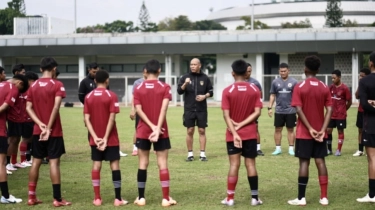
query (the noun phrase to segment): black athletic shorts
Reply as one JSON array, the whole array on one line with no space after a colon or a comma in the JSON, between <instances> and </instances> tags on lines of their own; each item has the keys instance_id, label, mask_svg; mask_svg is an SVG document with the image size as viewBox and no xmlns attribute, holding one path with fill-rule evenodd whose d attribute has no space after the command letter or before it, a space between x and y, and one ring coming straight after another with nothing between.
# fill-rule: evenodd
<instances>
[{"instance_id":1,"label":"black athletic shorts","mask_svg":"<svg viewBox=\"0 0 375 210\"><path fill-rule=\"evenodd\" d=\"M329 123L328 128L336 128L341 130L346 128L346 118L345 120L331 119Z\"/></svg>"},{"instance_id":2,"label":"black athletic shorts","mask_svg":"<svg viewBox=\"0 0 375 210\"><path fill-rule=\"evenodd\" d=\"M170 140L169 138L160 139L156 142L150 142L150 140L146 139L141 139L137 138L136 141L136 145L138 149L147 150L151 150L151 145L153 145L154 151L161 151L169 149L171 149L171 145Z\"/></svg>"},{"instance_id":3,"label":"black athletic shorts","mask_svg":"<svg viewBox=\"0 0 375 210\"><path fill-rule=\"evenodd\" d=\"M362 133L362 144L366 147L368 147L375 148L375 134L367 134L364 130Z\"/></svg>"},{"instance_id":4,"label":"black athletic shorts","mask_svg":"<svg viewBox=\"0 0 375 210\"><path fill-rule=\"evenodd\" d=\"M24 122L22 123L14 122L10 120L8 120L8 133L7 131L8 137L18 136L17 137L30 138L32 137L33 131L34 122Z\"/></svg>"},{"instance_id":5,"label":"black athletic shorts","mask_svg":"<svg viewBox=\"0 0 375 210\"><path fill-rule=\"evenodd\" d=\"M65 149L63 137L51 137L46 141L39 141L40 138L39 135L34 135L32 141L32 156L35 158L42 159L48 156L50 160L51 159L54 159L59 158L65 153Z\"/></svg>"},{"instance_id":6,"label":"black athletic shorts","mask_svg":"<svg viewBox=\"0 0 375 210\"><path fill-rule=\"evenodd\" d=\"M320 142L317 141L313 139L296 139L295 148L295 157L304 158L304 159L317 158L323 158L327 156L327 150L326 141Z\"/></svg>"},{"instance_id":7,"label":"black athletic shorts","mask_svg":"<svg viewBox=\"0 0 375 210\"><path fill-rule=\"evenodd\" d=\"M138 123L139 123L140 119L139 115L135 114L135 129L137 129Z\"/></svg>"},{"instance_id":8,"label":"black athletic shorts","mask_svg":"<svg viewBox=\"0 0 375 210\"><path fill-rule=\"evenodd\" d=\"M119 160L120 158L119 152L120 150L119 146L107 146L105 150L103 151L98 150L97 147L98 146L91 146L91 159L94 161L110 161Z\"/></svg>"},{"instance_id":9,"label":"black athletic shorts","mask_svg":"<svg viewBox=\"0 0 375 210\"><path fill-rule=\"evenodd\" d=\"M238 148L234 146L234 142L227 142L227 151L228 155L232 155L241 153L242 156L246 158L256 158L257 156L257 139L251 139L249 140L243 140L242 143L242 148Z\"/></svg>"},{"instance_id":10,"label":"black athletic shorts","mask_svg":"<svg viewBox=\"0 0 375 210\"><path fill-rule=\"evenodd\" d=\"M188 128L198 126L198 128L204 128L208 127L207 120L208 114L207 112L203 112L185 111L183 115L183 125Z\"/></svg>"},{"instance_id":11,"label":"black athletic shorts","mask_svg":"<svg viewBox=\"0 0 375 210\"><path fill-rule=\"evenodd\" d=\"M8 146L8 138L6 137L0 137L0 154L7 154Z\"/></svg>"},{"instance_id":12,"label":"black athletic shorts","mask_svg":"<svg viewBox=\"0 0 375 210\"><path fill-rule=\"evenodd\" d=\"M286 126L288 128L294 128L296 126L296 122L297 118L296 119L296 114L281 114L275 113L274 124L275 127L282 127Z\"/></svg>"},{"instance_id":13,"label":"black athletic shorts","mask_svg":"<svg viewBox=\"0 0 375 210\"><path fill-rule=\"evenodd\" d=\"M357 113L356 126L361 129L363 128L363 117L364 113L363 112L359 112L359 110Z\"/></svg>"}]
</instances>

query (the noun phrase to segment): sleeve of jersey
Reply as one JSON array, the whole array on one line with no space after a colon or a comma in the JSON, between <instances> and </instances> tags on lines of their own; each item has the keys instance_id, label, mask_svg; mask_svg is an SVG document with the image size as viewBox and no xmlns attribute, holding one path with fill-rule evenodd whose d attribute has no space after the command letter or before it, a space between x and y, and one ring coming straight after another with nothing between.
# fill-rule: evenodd
<instances>
[{"instance_id":1,"label":"sleeve of jersey","mask_svg":"<svg viewBox=\"0 0 375 210\"><path fill-rule=\"evenodd\" d=\"M57 86L57 88L56 92L55 97L59 96L63 98L67 97L66 96L65 88L64 87L62 83L60 81Z\"/></svg>"},{"instance_id":2,"label":"sleeve of jersey","mask_svg":"<svg viewBox=\"0 0 375 210\"><path fill-rule=\"evenodd\" d=\"M111 97L112 101L110 109L110 113L118 113L120 112L119 108L119 104L118 99L116 94L110 94L112 95Z\"/></svg>"},{"instance_id":3,"label":"sleeve of jersey","mask_svg":"<svg viewBox=\"0 0 375 210\"><path fill-rule=\"evenodd\" d=\"M222 101L221 106L222 110L230 110L230 105L228 95L228 93L225 88L222 93Z\"/></svg>"},{"instance_id":4,"label":"sleeve of jersey","mask_svg":"<svg viewBox=\"0 0 375 210\"><path fill-rule=\"evenodd\" d=\"M135 89L134 94L133 92L134 101L134 105L140 105L141 104L140 100L139 89Z\"/></svg>"},{"instance_id":5,"label":"sleeve of jersey","mask_svg":"<svg viewBox=\"0 0 375 210\"><path fill-rule=\"evenodd\" d=\"M325 96L326 94L325 101L325 106L327 107L328 106L332 106L333 102L332 101L331 93L330 89L326 88L326 92Z\"/></svg>"},{"instance_id":6,"label":"sleeve of jersey","mask_svg":"<svg viewBox=\"0 0 375 210\"><path fill-rule=\"evenodd\" d=\"M19 94L18 90L14 85L10 90L7 96L5 101L8 105L12 107L17 99L18 98L18 94Z\"/></svg>"},{"instance_id":7,"label":"sleeve of jersey","mask_svg":"<svg viewBox=\"0 0 375 210\"><path fill-rule=\"evenodd\" d=\"M172 100L172 96L171 87L168 85L166 85L165 92L164 93L164 97L162 98L167 99L169 99L171 101Z\"/></svg>"},{"instance_id":8,"label":"sleeve of jersey","mask_svg":"<svg viewBox=\"0 0 375 210\"><path fill-rule=\"evenodd\" d=\"M291 106L295 107L298 106L302 106L302 102L300 94L300 89L299 87L295 87L295 88L292 95L292 101Z\"/></svg>"}]
</instances>

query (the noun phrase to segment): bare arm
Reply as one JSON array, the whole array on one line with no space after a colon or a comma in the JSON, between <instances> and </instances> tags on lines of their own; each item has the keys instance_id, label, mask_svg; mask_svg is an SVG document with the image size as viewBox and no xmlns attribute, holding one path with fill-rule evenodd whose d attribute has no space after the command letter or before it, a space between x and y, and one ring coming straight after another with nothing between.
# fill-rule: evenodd
<instances>
[{"instance_id":1,"label":"bare arm","mask_svg":"<svg viewBox=\"0 0 375 210\"><path fill-rule=\"evenodd\" d=\"M115 123L115 117L116 113L110 113L110 114L107 125L105 134L103 138L105 140L105 144L107 143L108 139L109 136L112 130Z\"/></svg>"},{"instance_id":2,"label":"bare arm","mask_svg":"<svg viewBox=\"0 0 375 210\"><path fill-rule=\"evenodd\" d=\"M272 108L275 101L275 94L270 94L269 104L269 108Z\"/></svg>"},{"instance_id":3,"label":"bare arm","mask_svg":"<svg viewBox=\"0 0 375 210\"><path fill-rule=\"evenodd\" d=\"M138 115L142 120L143 121L152 129L156 126L151 122L143 111L142 109L142 105L139 104L135 106L136 110L136 111Z\"/></svg>"},{"instance_id":4,"label":"bare arm","mask_svg":"<svg viewBox=\"0 0 375 210\"><path fill-rule=\"evenodd\" d=\"M349 99L346 104L346 110L347 110L351 107L352 103L351 99L350 101Z\"/></svg>"},{"instance_id":5,"label":"bare arm","mask_svg":"<svg viewBox=\"0 0 375 210\"><path fill-rule=\"evenodd\" d=\"M51 130L52 127L54 123L59 112L60 107L62 99L62 97L60 96L56 96L55 99L54 106L51 113L49 121L47 125L47 129L50 130Z\"/></svg>"},{"instance_id":6,"label":"bare arm","mask_svg":"<svg viewBox=\"0 0 375 210\"><path fill-rule=\"evenodd\" d=\"M87 128L91 136L95 139L97 139L98 138L96 134L90 121L90 114L84 114L84 120Z\"/></svg>"},{"instance_id":7,"label":"bare arm","mask_svg":"<svg viewBox=\"0 0 375 210\"><path fill-rule=\"evenodd\" d=\"M326 130L331 118L332 112L332 108L331 106L327 106L326 109L326 111L323 125L321 129L321 131L325 132L325 130Z\"/></svg>"},{"instance_id":8,"label":"bare arm","mask_svg":"<svg viewBox=\"0 0 375 210\"><path fill-rule=\"evenodd\" d=\"M230 114L229 110L223 110L223 116L228 128L229 128L230 132L234 135L237 134L237 130L235 128L233 123L232 122L231 117L230 119Z\"/></svg>"},{"instance_id":9,"label":"bare arm","mask_svg":"<svg viewBox=\"0 0 375 210\"><path fill-rule=\"evenodd\" d=\"M238 122L237 127L236 125L236 130L240 130L239 129L256 120L260 115L261 111L260 107L255 107L255 108L254 112L250 115L244 120L242 122Z\"/></svg>"},{"instance_id":10,"label":"bare arm","mask_svg":"<svg viewBox=\"0 0 375 210\"><path fill-rule=\"evenodd\" d=\"M299 118L309 131L310 130L312 129L312 128L305 115L303 112L301 107L299 106L296 107L297 114Z\"/></svg>"},{"instance_id":11,"label":"bare arm","mask_svg":"<svg viewBox=\"0 0 375 210\"><path fill-rule=\"evenodd\" d=\"M42 127L40 126L45 124L44 123L40 121L40 120L36 115L33 109L33 107L32 102L28 101L27 100L26 109L26 110L31 119L37 124L38 124L39 127Z\"/></svg>"},{"instance_id":12,"label":"bare arm","mask_svg":"<svg viewBox=\"0 0 375 210\"><path fill-rule=\"evenodd\" d=\"M360 99L359 96L358 89L360 88L358 87L355 93L355 95L356 99Z\"/></svg>"},{"instance_id":13,"label":"bare arm","mask_svg":"<svg viewBox=\"0 0 375 210\"><path fill-rule=\"evenodd\" d=\"M159 130L161 129L166 117L166 115L169 103L169 99L165 98L164 97L162 104L162 105L159 116L158 121L158 122L157 126Z\"/></svg>"},{"instance_id":14,"label":"bare arm","mask_svg":"<svg viewBox=\"0 0 375 210\"><path fill-rule=\"evenodd\" d=\"M3 103L0 107L0 113L4 113L2 112L6 111L9 106L7 103Z\"/></svg>"}]
</instances>

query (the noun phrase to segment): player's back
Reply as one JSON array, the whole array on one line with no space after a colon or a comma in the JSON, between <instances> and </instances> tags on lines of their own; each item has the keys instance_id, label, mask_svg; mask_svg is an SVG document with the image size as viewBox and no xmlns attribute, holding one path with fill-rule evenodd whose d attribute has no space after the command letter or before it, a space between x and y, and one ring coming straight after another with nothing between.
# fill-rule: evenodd
<instances>
[{"instance_id":1,"label":"player's back","mask_svg":"<svg viewBox=\"0 0 375 210\"><path fill-rule=\"evenodd\" d=\"M0 85L0 107L5 101L6 103L6 100L10 90L13 88L17 88L10 83L8 82L1 82ZM2 111L4 112L0 113L0 123L1 121L0 128L0 136L5 136L7 135L6 132L7 131L6 126L6 119L7 113L6 111ZM13 98L12 98L13 102L17 99Z\"/></svg>"},{"instance_id":2,"label":"player's back","mask_svg":"<svg viewBox=\"0 0 375 210\"><path fill-rule=\"evenodd\" d=\"M41 78L34 82L33 84L30 91L31 99L33 104L33 108L38 117L41 117L41 114L46 112L50 114L54 106L55 98L57 90L55 89L60 88L59 83L61 83L60 81L49 78ZM45 120L47 123L49 119L44 119L42 120L45 124Z\"/></svg>"}]
</instances>

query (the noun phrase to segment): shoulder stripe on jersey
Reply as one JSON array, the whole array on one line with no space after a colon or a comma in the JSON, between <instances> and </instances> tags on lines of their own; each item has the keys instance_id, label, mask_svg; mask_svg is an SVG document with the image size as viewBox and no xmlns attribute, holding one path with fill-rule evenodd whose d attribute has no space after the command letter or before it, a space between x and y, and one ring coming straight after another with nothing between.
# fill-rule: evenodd
<instances>
[{"instance_id":1,"label":"shoulder stripe on jersey","mask_svg":"<svg viewBox=\"0 0 375 210\"><path fill-rule=\"evenodd\" d=\"M105 90L105 91L110 98L111 96L111 95L108 90Z\"/></svg>"},{"instance_id":2,"label":"shoulder stripe on jersey","mask_svg":"<svg viewBox=\"0 0 375 210\"><path fill-rule=\"evenodd\" d=\"M251 84L250 85L250 86L253 90L257 92L257 89L255 88L253 83Z\"/></svg>"},{"instance_id":3,"label":"shoulder stripe on jersey","mask_svg":"<svg viewBox=\"0 0 375 210\"><path fill-rule=\"evenodd\" d=\"M12 89L12 85L9 81L9 85L10 89Z\"/></svg>"},{"instance_id":4,"label":"shoulder stripe on jersey","mask_svg":"<svg viewBox=\"0 0 375 210\"><path fill-rule=\"evenodd\" d=\"M88 98L92 95L94 91L91 91L87 96L86 98Z\"/></svg>"},{"instance_id":5,"label":"shoulder stripe on jersey","mask_svg":"<svg viewBox=\"0 0 375 210\"><path fill-rule=\"evenodd\" d=\"M234 90L235 86L234 84L233 84L229 91L230 93Z\"/></svg>"},{"instance_id":6,"label":"shoulder stripe on jersey","mask_svg":"<svg viewBox=\"0 0 375 210\"><path fill-rule=\"evenodd\" d=\"M52 78L50 81L50 83L51 81L54 85L55 83Z\"/></svg>"},{"instance_id":7,"label":"shoulder stripe on jersey","mask_svg":"<svg viewBox=\"0 0 375 210\"><path fill-rule=\"evenodd\" d=\"M300 88L304 86L305 84L305 79L299 86Z\"/></svg>"},{"instance_id":8,"label":"shoulder stripe on jersey","mask_svg":"<svg viewBox=\"0 0 375 210\"><path fill-rule=\"evenodd\" d=\"M164 87L164 84L160 81L158 81L159 84L163 87Z\"/></svg>"},{"instance_id":9,"label":"shoulder stripe on jersey","mask_svg":"<svg viewBox=\"0 0 375 210\"><path fill-rule=\"evenodd\" d=\"M327 87L325 83L321 81L320 80L321 85L322 83L324 87Z\"/></svg>"},{"instance_id":10,"label":"shoulder stripe on jersey","mask_svg":"<svg viewBox=\"0 0 375 210\"><path fill-rule=\"evenodd\" d=\"M143 81L142 83L137 86L136 89L140 89L141 87L144 83Z\"/></svg>"}]
</instances>

